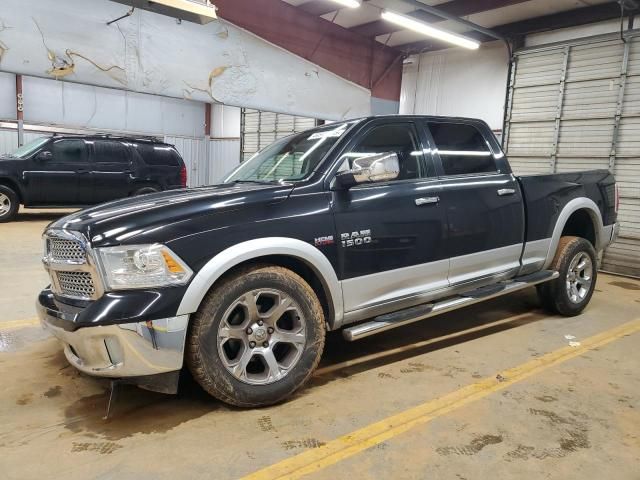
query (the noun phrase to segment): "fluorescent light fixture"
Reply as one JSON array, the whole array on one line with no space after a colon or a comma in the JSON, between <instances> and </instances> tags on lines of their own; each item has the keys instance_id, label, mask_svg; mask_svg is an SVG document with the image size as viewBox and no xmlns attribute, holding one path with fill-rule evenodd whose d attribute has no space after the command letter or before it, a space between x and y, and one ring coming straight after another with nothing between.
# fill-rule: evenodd
<instances>
[{"instance_id":1,"label":"fluorescent light fixture","mask_svg":"<svg viewBox=\"0 0 640 480\"><path fill-rule=\"evenodd\" d=\"M330 0L341 5L345 7L352 8L357 8L361 6L361 0Z\"/></svg>"},{"instance_id":2,"label":"fluorescent light fixture","mask_svg":"<svg viewBox=\"0 0 640 480\"><path fill-rule=\"evenodd\" d=\"M462 47L470 49L479 49L480 43L474 40L443 30L434 27L428 24L411 17L386 10L381 13L382 19L389 21L405 28L422 34L440 40Z\"/></svg>"}]
</instances>

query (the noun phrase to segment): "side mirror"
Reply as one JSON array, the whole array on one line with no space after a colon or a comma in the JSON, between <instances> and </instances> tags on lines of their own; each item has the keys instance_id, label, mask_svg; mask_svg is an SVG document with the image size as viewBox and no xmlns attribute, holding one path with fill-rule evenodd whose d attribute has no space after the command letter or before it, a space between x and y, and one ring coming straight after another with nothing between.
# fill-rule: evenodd
<instances>
[{"instance_id":1,"label":"side mirror","mask_svg":"<svg viewBox=\"0 0 640 480\"><path fill-rule=\"evenodd\" d=\"M41 151L33 158L38 161L46 161L51 160L53 154L49 151Z\"/></svg>"},{"instance_id":2,"label":"side mirror","mask_svg":"<svg viewBox=\"0 0 640 480\"><path fill-rule=\"evenodd\" d=\"M354 159L352 165L351 169L344 171L338 173L335 178L335 184L338 188L347 189L359 184L366 183L382 182L396 179L399 175L399 162L398 155L394 152L387 152L367 156Z\"/></svg>"}]
</instances>

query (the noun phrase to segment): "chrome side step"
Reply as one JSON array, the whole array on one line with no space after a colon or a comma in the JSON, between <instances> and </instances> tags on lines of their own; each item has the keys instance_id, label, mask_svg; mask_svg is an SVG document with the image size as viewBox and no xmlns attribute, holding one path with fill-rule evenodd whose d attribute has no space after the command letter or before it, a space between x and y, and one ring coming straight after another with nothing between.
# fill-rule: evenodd
<instances>
[{"instance_id":1,"label":"chrome side step","mask_svg":"<svg viewBox=\"0 0 640 480\"><path fill-rule=\"evenodd\" d=\"M541 283L558 278L558 271L544 270L535 273L515 278L511 280L471 290L438 302L424 304L391 313L378 316L367 322L343 329L343 336L348 341L354 341L388 330L428 318L440 314L514 292Z\"/></svg>"}]
</instances>

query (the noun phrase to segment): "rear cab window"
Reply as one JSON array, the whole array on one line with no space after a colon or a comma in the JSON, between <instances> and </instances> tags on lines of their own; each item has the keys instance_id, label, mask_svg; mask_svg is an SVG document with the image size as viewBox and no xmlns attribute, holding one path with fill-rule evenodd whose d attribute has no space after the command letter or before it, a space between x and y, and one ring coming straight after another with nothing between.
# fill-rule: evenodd
<instances>
[{"instance_id":1,"label":"rear cab window","mask_svg":"<svg viewBox=\"0 0 640 480\"><path fill-rule=\"evenodd\" d=\"M435 153L439 156L442 166L443 174L447 176L470 175L500 173L495 158L484 136L479 129L470 124L462 123L433 121L426 124L434 143Z\"/></svg>"}]
</instances>

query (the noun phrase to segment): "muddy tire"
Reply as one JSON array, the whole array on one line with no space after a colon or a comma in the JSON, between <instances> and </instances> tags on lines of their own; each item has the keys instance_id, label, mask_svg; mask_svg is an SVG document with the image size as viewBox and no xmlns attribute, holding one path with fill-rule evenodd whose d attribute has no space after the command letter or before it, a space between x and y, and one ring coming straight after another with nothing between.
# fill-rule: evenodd
<instances>
[{"instance_id":1,"label":"muddy tire","mask_svg":"<svg viewBox=\"0 0 640 480\"><path fill-rule=\"evenodd\" d=\"M560 276L556 279L537 286L538 295L543 306L549 311L566 316L574 316L580 314L587 306L593 294L597 277L597 261L595 249L590 242L583 238L570 236L561 237L556 254L549 269L558 271Z\"/></svg>"},{"instance_id":2,"label":"muddy tire","mask_svg":"<svg viewBox=\"0 0 640 480\"><path fill-rule=\"evenodd\" d=\"M11 221L17 214L20 204L18 195L14 190L4 185L0 185L0 223Z\"/></svg>"},{"instance_id":3,"label":"muddy tire","mask_svg":"<svg viewBox=\"0 0 640 480\"><path fill-rule=\"evenodd\" d=\"M322 308L314 291L300 276L285 268L266 265L241 269L221 281L204 298L198 310L192 317L187 337L186 362L195 380L211 395L226 403L242 407L259 407L277 403L289 396L306 382L318 364L324 348L325 336L325 321Z\"/></svg>"}]
</instances>

